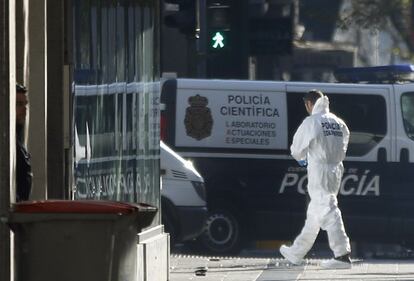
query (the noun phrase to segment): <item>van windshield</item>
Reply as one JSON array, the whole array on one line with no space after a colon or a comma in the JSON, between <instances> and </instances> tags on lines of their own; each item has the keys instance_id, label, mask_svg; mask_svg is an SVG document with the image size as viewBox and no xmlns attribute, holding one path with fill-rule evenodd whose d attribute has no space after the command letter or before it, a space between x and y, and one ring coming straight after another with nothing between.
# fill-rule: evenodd
<instances>
[{"instance_id":1,"label":"van windshield","mask_svg":"<svg viewBox=\"0 0 414 281\"><path fill-rule=\"evenodd\" d=\"M410 93L404 93L401 97L401 106L403 121L405 131L409 138L414 139L414 93L412 92Z\"/></svg>"}]
</instances>

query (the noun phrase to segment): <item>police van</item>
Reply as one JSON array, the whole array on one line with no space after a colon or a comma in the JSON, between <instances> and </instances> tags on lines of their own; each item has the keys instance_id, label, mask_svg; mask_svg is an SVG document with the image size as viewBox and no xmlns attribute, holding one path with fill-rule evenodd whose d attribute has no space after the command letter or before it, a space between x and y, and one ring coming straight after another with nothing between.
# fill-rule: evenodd
<instances>
[{"instance_id":1,"label":"police van","mask_svg":"<svg viewBox=\"0 0 414 281\"><path fill-rule=\"evenodd\" d=\"M184 159L161 141L160 146L161 192L161 203L162 221L165 231L170 234L170 243L173 247L174 244L193 240L199 236L203 230L207 212L205 196L205 188L203 178L193 166L191 162Z\"/></svg>"},{"instance_id":2,"label":"police van","mask_svg":"<svg viewBox=\"0 0 414 281\"><path fill-rule=\"evenodd\" d=\"M331 110L346 122L351 132L349 145L344 165L345 169L338 198L346 229L353 242L403 243L414 247L414 83L414 67L410 65L395 65L390 66L344 69L336 71L337 83L183 79L176 78L166 79L162 85L161 102L166 106L161 115L161 134L164 141L183 157L191 160L204 178L206 186L209 214L204 231L199 240L206 249L216 253L235 253L247 242L259 240L291 240L298 234L304 224L307 202L306 190L307 180L306 169L299 166L290 155L290 145L296 129L307 115L302 98L305 93L312 89L319 89L329 97Z\"/></svg>"}]
</instances>

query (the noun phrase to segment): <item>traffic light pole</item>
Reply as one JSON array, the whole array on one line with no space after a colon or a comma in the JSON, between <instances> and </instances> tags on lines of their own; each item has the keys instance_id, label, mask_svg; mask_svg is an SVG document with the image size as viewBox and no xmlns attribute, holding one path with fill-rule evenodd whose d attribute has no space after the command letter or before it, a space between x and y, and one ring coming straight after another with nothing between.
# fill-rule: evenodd
<instances>
[{"instance_id":1,"label":"traffic light pole","mask_svg":"<svg viewBox=\"0 0 414 281\"><path fill-rule=\"evenodd\" d=\"M196 7L197 15L196 13L197 21L197 27L198 37L196 41L196 48L198 60L197 69L197 77L202 78L207 78L207 31L206 8L206 4L207 6L206 0L196 0Z\"/></svg>"}]
</instances>

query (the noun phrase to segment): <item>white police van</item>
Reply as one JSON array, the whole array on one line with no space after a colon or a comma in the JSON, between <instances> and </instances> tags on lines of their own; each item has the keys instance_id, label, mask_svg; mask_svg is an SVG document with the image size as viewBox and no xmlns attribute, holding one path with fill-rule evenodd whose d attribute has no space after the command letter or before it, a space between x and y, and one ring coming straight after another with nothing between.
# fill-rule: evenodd
<instances>
[{"instance_id":1,"label":"white police van","mask_svg":"<svg viewBox=\"0 0 414 281\"><path fill-rule=\"evenodd\" d=\"M339 203L347 230L352 242L404 243L410 246L414 245L414 86L414 67L409 65L395 65L391 66L344 69L337 72L338 83L281 82L269 81L214 80L188 79L168 79L163 83L161 101L165 106L162 116L162 134L165 142L181 155L191 160L205 180L209 212L205 230L200 240L208 250L218 253L237 252L246 241L274 239L287 240L292 239L298 234L304 222L307 198L306 191L307 176L305 169L299 166L290 155L290 145L295 131L307 114L302 100L303 94L312 89L319 89L329 97L331 110L346 121L351 132L349 147L344 164L345 170L339 196Z\"/></svg>"},{"instance_id":2,"label":"white police van","mask_svg":"<svg viewBox=\"0 0 414 281\"><path fill-rule=\"evenodd\" d=\"M202 232L207 215L204 180L189 160L185 160L165 144L161 141L160 146L161 189L161 200L162 222L166 230L170 235L170 240L172 245L177 243L190 241L198 237Z\"/></svg>"}]
</instances>

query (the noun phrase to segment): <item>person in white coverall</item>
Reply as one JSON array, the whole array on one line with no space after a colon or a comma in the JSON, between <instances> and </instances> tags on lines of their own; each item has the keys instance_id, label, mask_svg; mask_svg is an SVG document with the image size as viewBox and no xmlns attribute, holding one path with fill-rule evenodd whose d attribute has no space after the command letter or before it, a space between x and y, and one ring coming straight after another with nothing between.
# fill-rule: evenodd
<instances>
[{"instance_id":1,"label":"person in white coverall","mask_svg":"<svg viewBox=\"0 0 414 281\"><path fill-rule=\"evenodd\" d=\"M296 238L292 246L281 245L280 253L293 264L301 264L304 257L314 244L320 229L327 230L329 245L334 254L335 258L322 262L320 267L327 268L351 268L350 254L351 250L349 239L345 231L341 213L338 207L337 197L340 187L343 170L342 162L345 157L349 139L349 130L343 120L329 111L329 98L317 90L312 90L304 96L305 106L310 116L306 117L295 133L291 147L291 153L301 166L307 166L308 180L308 192L310 197L305 224L301 232Z\"/></svg>"}]
</instances>

